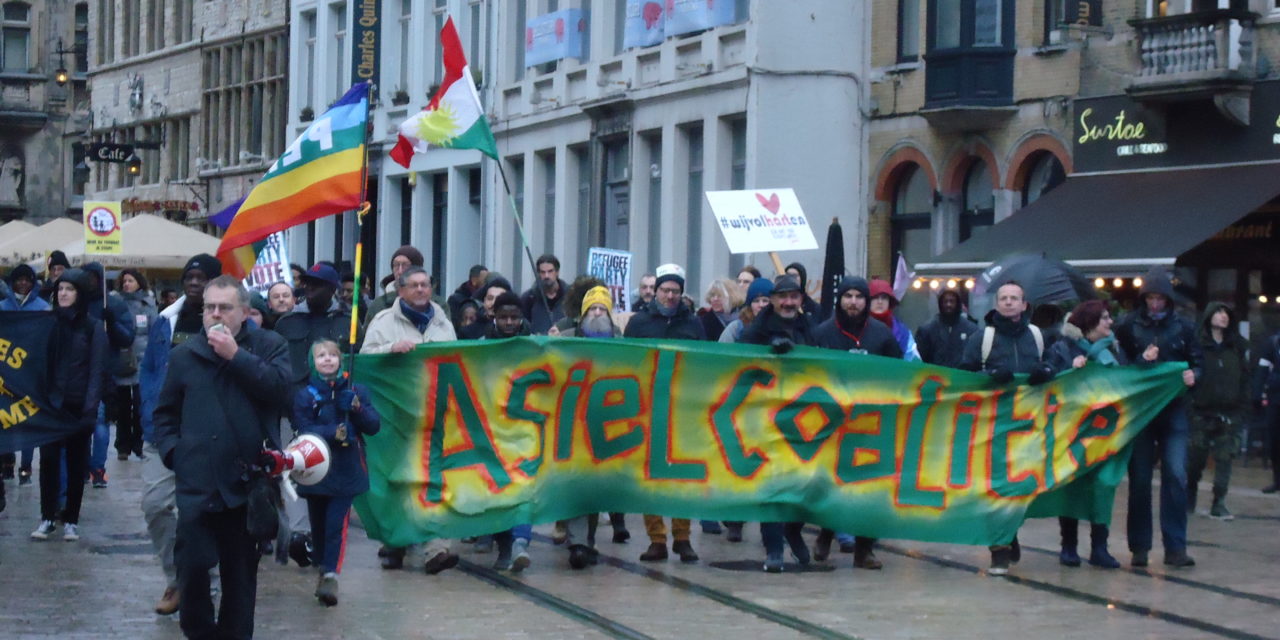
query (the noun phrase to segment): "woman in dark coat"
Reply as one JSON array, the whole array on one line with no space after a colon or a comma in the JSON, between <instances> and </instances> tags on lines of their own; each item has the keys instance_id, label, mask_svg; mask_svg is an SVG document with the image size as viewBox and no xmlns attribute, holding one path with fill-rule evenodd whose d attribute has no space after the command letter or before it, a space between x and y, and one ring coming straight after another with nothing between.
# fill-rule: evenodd
<instances>
[{"instance_id":1,"label":"woman in dark coat","mask_svg":"<svg viewBox=\"0 0 1280 640\"><path fill-rule=\"evenodd\" d=\"M1112 330L1112 319L1104 303L1098 300L1081 302L1071 313L1063 327L1061 338L1048 349L1045 358L1056 373L1082 367L1091 362L1106 366L1114 366L1127 364L1123 351L1116 346ZM1094 522L1091 526L1091 553L1088 561L1091 565L1108 569L1119 568L1120 564L1108 551L1109 527L1104 524ZM1062 546L1059 558L1062 565L1072 567L1078 566L1082 563L1077 551L1078 537L1078 520L1074 518L1059 517Z\"/></svg>"},{"instance_id":2,"label":"woman in dark coat","mask_svg":"<svg viewBox=\"0 0 1280 640\"><path fill-rule=\"evenodd\" d=\"M80 269L68 269L57 281L54 295L57 324L51 343L53 351L49 396L54 406L75 418L79 427L76 433L56 442L40 447L41 523L31 535L32 539L45 540L52 536L61 488L60 468L64 453L66 458L66 502L63 516L65 541L79 540L78 523L89 460L90 439L94 428L107 376L108 342L102 323L92 320L88 311L92 284L88 273Z\"/></svg>"},{"instance_id":3,"label":"woman in dark coat","mask_svg":"<svg viewBox=\"0 0 1280 640\"><path fill-rule=\"evenodd\" d=\"M350 508L355 497L370 489L363 437L376 434L380 429L380 421L365 387L351 382L342 368L342 354L340 346L332 340L322 339L312 345L310 356L311 374L308 386L296 394L290 419L299 434L312 434L323 438L331 451L328 472L318 484L299 486L298 493L306 499L315 547L313 557L321 572L315 595L326 607L337 604L337 579L345 549Z\"/></svg>"}]
</instances>

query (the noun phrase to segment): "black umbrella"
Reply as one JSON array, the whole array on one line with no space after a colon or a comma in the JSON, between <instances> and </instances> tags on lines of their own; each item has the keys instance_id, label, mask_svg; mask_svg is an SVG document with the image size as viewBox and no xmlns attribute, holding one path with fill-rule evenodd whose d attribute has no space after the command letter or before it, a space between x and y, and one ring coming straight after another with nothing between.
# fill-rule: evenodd
<instances>
[{"instance_id":1,"label":"black umbrella","mask_svg":"<svg viewBox=\"0 0 1280 640\"><path fill-rule=\"evenodd\" d=\"M845 273L845 261L842 229L837 219L833 219L828 231L823 269L821 295L821 313L823 319L831 317L833 311L837 303L836 294L839 283Z\"/></svg>"},{"instance_id":2,"label":"black umbrella","mask_svg":"<svg viewBox=\"0 0 1280 640\"><path fill-rule=\"evenodd\" d=\"M1016 254L997 261L980 274L975 285L975 294L981 295L995 291L1001 285L1011 281L1019 283L1024 289L1026 300L1032 307L1042 304L1096 298L1096 292L1091 281L1065 262L1039 254Z\"/></svg>"}]
</instances>

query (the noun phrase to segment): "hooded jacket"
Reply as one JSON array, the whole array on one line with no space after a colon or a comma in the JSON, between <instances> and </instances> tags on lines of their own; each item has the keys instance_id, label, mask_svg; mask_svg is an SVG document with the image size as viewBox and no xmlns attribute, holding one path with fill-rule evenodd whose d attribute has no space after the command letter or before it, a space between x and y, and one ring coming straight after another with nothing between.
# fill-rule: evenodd
<instances>
[{"instance_id":1,"label":"hooded jacket","mask_svg":"<svg viewBox=\"0 0 1280 640\"><path fill-rule=\"evenodd\" d=\"M982 345L985 330L977 331L968 337L959 368L972 371L981 371L990 372L999 369L1006 369L1015 374L1030 373L1034 367L1044 360L1030 328L1029 314L1024 312L1016 319L1008 319L993 309L986 314L984 319L986 326L994 327L995 333L991 350L984 366L982 359Z\"/></svg>"},{"instance_id":2,"label":"hooded jacket","mask_svg":"<svg viewBox=\"0 0 1280 640\"><path fill-rule=\"evenodd\" d=\"M939 313L916 332L917 347L922 360L927 363L954 368L959 368L961 362L965 345L969 337L978 331L977 323L966 316L957 301L957 308L955 313L948 315L941 312L941 301L943 296L953 296L959 299L959 294L948 289L939 295Z\"/></svg>"},{"instance_id":3,"label":"hooded jacket","mask_svg":"<svg viewBox=\"0 0 1280 640\"><path fill-rule=\"evenodd\" d=\"M903 358L903 353L899 344L888 327L871 317L867 308L858 316L849 316L837 302L832 317L817 327L815 331L816 346L855 353L878 355L895 358ZM848 276L843 279L837 288L837 301L850 290L859 290L869 306L869 285L864 278Z\"/></svg>"},{"instance_id":4,"label":"hooded jacket","mask_svg":"<svg viewBox=\"0 0 1280 640\"><path fill-rule=\"evenodd\" d=\"M20 264L9 273L7 286L0 287L0 311L46 311L51 309L50 303L41 297L41 288L36 279L34 270L26 264ZM32 289L24 298L20 298L11 284L23 275L32 281Z\"/></svg>"},{"instance_id":5,"label":"hooded jacket","mask_svg":"<svg viewBox=\"0 0 1280 640\"><path fill-rule=\"evenodd\" d=\"M298 485L299 495L338 496L356 496L369 490L369 481L364 438L380 432L380 420L367 390L363 385L352 383L344 374L332 381L327 381L312 372L308 386L295 394L290 416L293 428L300 434L313 434L325 440L330 452L329 468L324 478L314 485ZM348 391L358 399L359 408L344 412L340 407L339 399ZM346 426L344 437L339 438L339 426Z\"/></svg>"},{"instance_id":6,"label":"hooded jacket","mask_svg":"<svg viewBox=\"0 0 1280 640\"><path fill-rule=\"evenodd\" d=\"M629 338L704 340L705 336L702 326L692 309L687 305L680 303L674 314L669 317L658 312L658 306L656 302L643 310L635 312L627 323L623 336Z\"/></svg>"},{"instance_id":7,"label":"hooded jacket","mask_svg":"<svg viewBox=\"0 0 1280 640\"><path fill-rule=\"evenodd\" d=\"M1249 367L1249 345L1239 332L1237 319L1229 307L1221 302L1213 302L1208 304L1200 320L1198 337L1203 356L1203 373L1191 391L1193 406L1200 411L1236 412L1246 407L1249 401L1250 372ZM1229 317L1228 327L1223 330L1223 339L1221 343L1214 340L1210 325L1211 317L1220 310L1225 310Z\"/></svg>"},{"instance_id":8,"label":"hooded jacket","mask_svg":"<svg viewBox=\"0 0 1280 640\"><path fill-rule=\"evenodd\" d=\"M106 284L104 269L100 263L92 262L85 264L82 270L95 273L99 286L90 294L94 299L88 307L90 317L106 322L106 331L112 349L117 350L127 349L132 345L135 334L134 320L130 315L128 307L123 300L117 297L106 296L105 303L100 301L104 295L103 288ZM116 354L112 352L112 369L115 364Z\"/></svg>"},{"instance_id":9,"label":"hooded jacket","mask_svg":"<svg viewBox=\"0 0 1280 640\"><path fill-rule=\"evenodd\" d=\"M80 269L67 269L58 281L73 284L77 292L77 302L69 309L54 309L57 323L50 341L52 352L52 368L48 396L52 405L75 417L82 430L92 429L96 423L99 404L106 395L109 378L109 342L101 322L95 321L88 312L91 307L91 287L89 275Z\"/></svg>"},{"instance_id":10,"label":"hooded jacket","mask_svg":"<svg viewBox=\"0 0 1280 640\"><path fill-rule=\"evenodd\" d=\"M1147 275L1140 290L1141 298L1151 293L1163 294L1170 303L1161 318L1152 318L1144 303L1140 302L1140 307L1121 318L1114 328L1116 338L1129 361L1136 363L1142 362L1142 354L1149 345L1155 344L1159 349L1158 362L1186 362L1198 381L1202 374L1203 356L1194 325L1189 321L1179 316L1173 308L1173 286L1163 272L1154 272Z\"/></svg>"},{"instance_id":11,"label":"hooded jacket","mask_svg":"<svg viewBox=\"0 0 1280 640\"><path fill-rule=\"evenodd\" d=\"M153 416L157 448L164 464L176 473L176 503L180 513L218 512L245 504L249 488L247 466L255 464L266 443L278 450L279 419L289 408L291 374L287 343L275 333L244 324L235 338L239 349L229 361L215 354L204 331L172 349L170 364Z\"/></svg>"},{"instance_id":12,"label":"hooded jacket","mask_svg":"<svg viewBox=\"0 0 1280 640\"><path fill-rule=\"evenodd\" d=\"M785 270L794 269L799 273L799 277L802 294L802 310L806 315L810 315L812 319L810 323L815 326L824 319L821 314L821 306L808 295L807 282L808 284L807 269L800 262L795 262L788 265Z\"/></svg>"},{"instance_id":13,"label":"hooded jacket","mask_svg":"<svg viewBox=\"0 0 1280 640\"><path fill-rule=\"evenodd\" d=\"M370 321L360 353L390 353L392 346L402 340L417 344L433 342L451 341L457 339L452 323L448 320L442 307L434 302L430 302L434 310L432 318L425 331L419 331L412 321L404 315L401 305L397 303L382 311Z\"/></svg>"},{"instance_id":14,"label":"hooded jacket","mask_svg":"<svg viewBox=\"0 0 1280 640\"><path fill-rule=\"evenodd\" d=\"M314 313L309 309L308 300L303 300L297 304L291 312L279 318L273 330L287 341L293 375L294 389L299 390L306 385L309 379L309 355L312 344L318 339L325 338L333 340L340 344L346 344L349 339L351 317L349 311L343 311L336 296L330 301L329 309L321 313Z\"/></svg>"}]
</instances>

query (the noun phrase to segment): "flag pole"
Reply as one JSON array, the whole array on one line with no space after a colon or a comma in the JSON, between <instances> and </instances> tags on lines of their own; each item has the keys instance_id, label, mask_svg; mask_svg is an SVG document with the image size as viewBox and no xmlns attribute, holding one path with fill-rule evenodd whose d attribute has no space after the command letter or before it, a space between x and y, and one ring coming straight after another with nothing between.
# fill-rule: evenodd
<instances>
[{"instance_id":1,"label":"flag pole","mask_svg":"<svg viewBox=\"0 0 1280 640\"><path fill-rule=\"evenodd\" d=\"M349 380L354 382L357 343L359 326L359 311L362 292L363 219L372 207L367 200L367 184L369 157L369 131L371 124L369 119L373 98L373 85L371 81L366 80L367 91L364 138L364 151L361 169L360 198L361 205L357 212L357 230L354 254L354 285L349 336L349 363L348 368Z\"/></svg>"},{"instance_id":2,"label":"flag pole","mask_svg":"<svg viewBox=\"0 0 1280 640\"><path fill-rule=\"evenodd\" d=\"M539 276L535 260L532 254L527 238L521 215L518 209L501 160L495 159L503 184L520 239L530 266L533 272L537 291L550 318L552 314L549 302L538 281Z\"/></svg>"}]
</instances>

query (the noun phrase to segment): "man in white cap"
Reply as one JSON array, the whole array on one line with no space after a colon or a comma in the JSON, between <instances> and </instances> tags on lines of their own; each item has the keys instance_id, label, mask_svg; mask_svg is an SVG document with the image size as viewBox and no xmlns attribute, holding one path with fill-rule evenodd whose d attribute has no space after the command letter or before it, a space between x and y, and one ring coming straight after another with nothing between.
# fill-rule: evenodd
<instances>
[{"instance_id":1,"label":"man in white cap","mask_svg":"<svg viewBox=\"0 0 1280 640\"><path fill-rule=\"evenodd\" d=\"M704 331L692 308L682 302L685 285L684 270L677 264L664 264L656 270L656 292L653 302L645 308L635 313L628 323L624 334L625 338L668 339L687 340L705 340ZM645 525L651 541L650 548L639 557L643 561L661 561L667 559L666 528L662 516L644 515ZM682 562L695 563L699 559L689 542L690 528L690 519L672 518L673 543L671 550L678 554Z\"/></svg>"}]
</instances>

